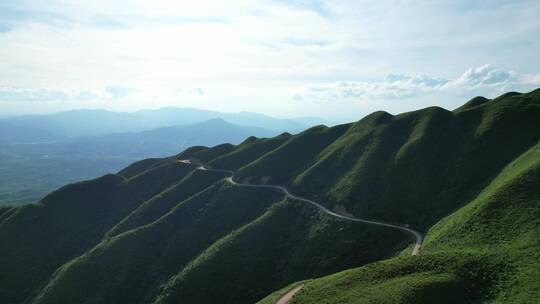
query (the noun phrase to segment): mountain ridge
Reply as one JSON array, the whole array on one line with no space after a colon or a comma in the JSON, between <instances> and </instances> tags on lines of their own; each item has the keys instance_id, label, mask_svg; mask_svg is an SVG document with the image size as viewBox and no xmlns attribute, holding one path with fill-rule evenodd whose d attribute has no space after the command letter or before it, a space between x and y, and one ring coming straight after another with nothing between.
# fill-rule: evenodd
<instances>
[{"instance_id":1,"label":"mountain ridge","mask_svg":"<svg viewBox=\"0 0 540 304\"><path fill-rule=\"evenodd\" d=\"M134 112L116 112L99 109L73 110L43 115L33 115L5 118L0 119L0 143L10 139L4 133L13 132L14 128L24 128L43 132L44 139L40 141L52 138L56 140L75 137L103 135L113 133L138 132L176 125L188 125L213 119L220 118L237 125L262 128L277 131L298 132L315 124L328 123L333 124L330 121L315 117L300 117L298 121L293 118L276 118L262 114L250 112L229 113L191 108L168 107L157 109L147 109Z\"/></svg>"},{"instance_id":2,"label":"mountain ridge","mask_svg":"<svg viewBox=\"0 0 540 304\"><path fill-rule=\"evenodd\" d=\"M355 303L414 302L432 303L437 295L454 295L457 302L487 302L493 299L534 299L526 295L534 289L535 249L539 248L533 237L538 211L537 195L540 130L540 89L524 94L508 94L486 102L452 111L430 108L394 116L379 111L357 122L333 127L315 127L295 135L286 134L268 139L249 138L240 144L190 148L172 157L136 162L115 175L60 189L39 204L20 208L0 223L0 242L6 249L0 265L8 275L0 279L0 300L10 303L215 303L253 303L278 290L311 279L293 300L299 303L311 303L315 300ZM427 248L419 257L404 256L411 250L408 236L383 227L371 227L333 219L311 207L282 197L277 192L235 187L221 180L227 175L197 170L177 160L199 159L214 168L235 170L243 182L283 184L299 195L323 203L328 210L341 205L356 216L406 224L428 231ZM524 214L529 225L507 230L506 255L489 249L500 228L489 223L507 223ZM42 230L43 223L53 223L59 231L92 231L92 237L75 238L66 234L50 234ZM42 245L35 248L21 245L36 238L42 244L62 244L71 250L53 258L54 247ZM506 296L497 286L509 286L502 278L510 275L514 264L519 271L510 279L524 289L512 289ZM456 225L444 226L446 222L466 223L475 229L456 235ZM72 219L69 223L55 222L53 209ZM98 203L87 192L103 193L109 203ZM499 199L477 199L483 193L505 194ZM100 215L100 231L93 229L92 214ZM365 299L357 296L363 289L368 291ZM261 303L272 303L275 293ZM512 248L531 248L522 253ZM488 275L488 269L498 269L493 275Z\"/></svg>"}]
</instances>

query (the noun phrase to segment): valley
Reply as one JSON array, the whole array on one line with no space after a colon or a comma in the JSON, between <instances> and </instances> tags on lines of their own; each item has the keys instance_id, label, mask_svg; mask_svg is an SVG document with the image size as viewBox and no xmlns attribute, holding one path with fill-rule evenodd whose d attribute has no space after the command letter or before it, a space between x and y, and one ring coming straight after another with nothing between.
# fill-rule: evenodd
<instances>
[{"instance_id":1,"label":"valley","mask_svg":"<svg viewBox=\"0 0 540 304\"><path fill-rule=\"evenodd\" d=\"M48 193L68 183L97 177L110 172L115 172L140 159L163 157L171 155L189 147L198 145L211 146L226 142L237 144L249 136L269 137L285 131L298 132L311 126L292 119L279 119L255 113L224 113L185 108L163 108L165 109L139 111L134 113L122 113L92 110L71 111L39 116L28 116L0 119L0 206L29 204L37 202ZM322 119L313 118L304 120L308 123L316 123Z\"/></svg>"}]
</instances>

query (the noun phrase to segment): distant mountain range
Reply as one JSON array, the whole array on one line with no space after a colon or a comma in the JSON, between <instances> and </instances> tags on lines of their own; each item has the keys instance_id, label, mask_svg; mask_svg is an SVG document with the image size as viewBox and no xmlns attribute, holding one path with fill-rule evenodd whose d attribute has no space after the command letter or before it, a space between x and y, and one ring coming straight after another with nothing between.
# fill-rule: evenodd
<instances>
[{"instance_id":1,"label":"distant mountain range","mask_svg":"<svg viewBox=\"0 0 540 304\"><path fill-rule=\"evenodd\" d=\"M256 127L241 126L227 122L219 117L211 120L186 125L163 127L147 131L109 134L100 136L88 136L47 144L33 145L33 150L40 146L46 146L52 149L49 156L74 154L84 157L97 157L101 156L134 158L138 159L150 157L161 157L173 155L190 146L198 145L211 146L226 142L236 144L250 136L269 137L277 134L278 132Z\"/></svg>"},{"instance_id":2,"label":"distant mountain range","mask_svg":"<svg viewBox=\"0 0 540 304\"><path fill-rule=\"evenodd\" d=\"M268 137L284 132L296 133L316 124L333 124L326 120L314 117L301 117L293 119L280 119L261 114L247 112L227 113L189 108L179 108L169 107L155 110L143 110L132 113L114 112L103 110L76 110L44 115L32 115L0 119L0 205L11 204L22 204L35 202L51 191L64 184L83 179L93 178L109 172L117 171L131 162L142 158L167 156L193 145L203 145L210 146L226 142L235 144L250 136Z\"/></svg>"},{"instance_id":3,"label":"distant mountain range","mask_svg":"<svg viewBox=\"0 0 540 304\"><path fill-rule=\"evenodd\" d=\"M477 97L451 112L436 106L395 116L381 111L370 114L357 122L330 127L316 126L297 134L284 133L268 138L249 137L237 145L226 143L211 147L193 146L171 157L146 159L132 164L116 173L65 186L51 193L38 203L20 207L0 208L0 303L48 304L93 303L167 304L184 303L274 304L288 290L303 285L291 303L416 303L537 303L540 295L540 93L540 89L529 93L508 93L493 99ZM298 197L317 202L326 208L368 220L382 221L414 229L425 235L419 256L411 256L412 239L409 234L392 228L348 221L325 213ZM281 185L297 197L287 196L267 184ZM212 129L228 127L222 120L211 120ZM200 170L195 163L201 163L214 170ZM234 172L235 182L225 179Z\"/></svg>"},{"instance_id":4,"label":"distant mountain range","mask_svg":"<svg viewBox=\"0 0 540 304\"><path fill-rule=\"evenodd\" d=\"M54 136L54 128L46 124L43 116L33 121L33 127L9 126L19 133L4 132L4 141L0 145L0 205L10 204L14 205L36 202L46 194L64 184L84 179L94 178L109 172L115 172L135 160L151 157L162 157L172 155L190 146L198 145L211 146L226 142L236 144L250 136L267 137L281 133L279 131L233 124L220 118L216 118L197 123L163 127L146 131L75 137ZM62 120L66 129L69 123L75 123L73 116L68 120ZM35 127L42 123L48 126L48 132ZM275 122L277 127L278 119L266 118L268 122ZM85 130L80 130L72 134L83 134ZM290 122L289 127L301 125ZM99 122L90 125L100 126Z\"/></svg>"},{"instance_id":5,"label":"distant mountain range","mask_svg":"<svg viewBox=\"0 0 540 304\"><path fill-rule=\"evenodd\" d=\"M131 113L106 111L102 110L75 110L46 115L34 115L0 119L0 143L11 143L44 142L77 137L102 135L114 133L137 132L172 126L188 125L213 119L220 118L228 122L242 126L256 127L274 131L297 133L311 126L321 124L332 125L332 122L320 118L310 117L301 117L293 119L280 119L261 114L248 112L228 113L190 108L179 108L169 107L155 110L143 110Z\"/></svg>"}]
</instances>

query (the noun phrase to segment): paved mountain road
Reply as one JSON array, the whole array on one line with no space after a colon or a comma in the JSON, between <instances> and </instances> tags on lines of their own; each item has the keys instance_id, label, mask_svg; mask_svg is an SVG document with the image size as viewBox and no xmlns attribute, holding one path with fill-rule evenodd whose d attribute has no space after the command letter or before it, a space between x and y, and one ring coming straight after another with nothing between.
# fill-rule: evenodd
<instances>
[{"instance_id":1,"label":"paved mountain road","mask_svg":"<svg viewBox=\"0 0 540 304\"><path fill-rule=\"evenodd\" d=\"M375 225L387 227L401 230L406 232L414 236L415 240L415 245L411 254L412 256L418 255L421 245L423 238L422 234L414 230L407 227L383 222L370 220L361 219L337 213L330 210L318 203L311 200L305 198L299 197L290 193L285 187L277 185L266 185L246 184L242 184L235 182L232 176L225 179L229 182L234 185L245 187L271 188L279 190L285 194L289 198L305 202L315 206L325 213L341 219Z\"/></svg>"},{"instance_id":2,"label":"paved mountain road","mask_svg":"<svg viewBox=\"0 0 540 304\"><path fill-rule=\"evenodd\" d=\"M304 286L304 284L302 284L294 288L289 291L279 299L276 303L277 304L288 304L292 299L297 292L301 290Z\"/></svg>"},{"instance_id":3,"label":"paved mountain road","mask_svg":"<svg viewBox=\"0 0 540 304\"><path fill-rule=\"evenodd\" d=\"M208 168L203 165L198 165L197 170L220 172L229 174L232 176L225 178L228 182L234 185L243 187L266 188L276 189L284 193L289 198L305 202L318 208L322 211L327 214L341 219L385 227L396 229L407 232L409 234L414 237L415 241L414 247L411 253L412 257L418 255L420 250L423 239L423 235L419 232L408 227L380 221L361 219L350 216L337 213L330 210L318 203L314 201L291 194L285 187L278 185L251 184L234 182L235 172L231 170L219 169L212 169ZM179 162L195 165L191 160L179 160Z\"/></svg>"},{"instance_id":4,"label":"paved mountain road","mask_svg":"<svg viewBox=\"0 0 540 304\"><path fill-rule=\"evenodd\" d=\"M314 201L291 194L285 186L274 185L239 183L234 180L235 172L231 170L221 169L211 169L204 166L196 164L189 160L179 160L179 162L194 165L196 165L198 170L220 172L229 174L232 176L227 177L226 181L233 185L242 187L265 188L275 189L280 191L285 194L286 197L296 200L302 201L312 205L318 208L322 211L327 214L341 219L368 224L381 226L396 229L407 232L415 238L415 244L411 254L413 256L418 255L423 239L423 235L419 232L404 226L378 221L361 219L331 211L322 205ZM275 304L287 304L292 300L296 293L304 287L304 283L289 291L278 300Z\"/></svg>"}]
</instances>

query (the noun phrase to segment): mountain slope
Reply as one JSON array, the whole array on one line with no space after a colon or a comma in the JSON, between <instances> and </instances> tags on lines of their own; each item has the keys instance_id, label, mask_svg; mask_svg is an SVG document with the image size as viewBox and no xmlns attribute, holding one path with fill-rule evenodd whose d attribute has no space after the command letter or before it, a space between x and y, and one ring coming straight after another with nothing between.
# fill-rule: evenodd
<instances>
[{"instance_id":1,"label":"mountain slope","mask_svg":"<svg viewBox=\"0 0 540 304\"><path fill-rule=\"evenodd\" d=\"M167 214L151 225L141 227L111 238L106 238L92 250L61 268L37 298L36 303L93 303L107 299L112 302L139 303L149 295L157 292L159 284L184 266L202 250L230 231L255 218L276 199L271 196L254 204L252 198L257 195L256 191L237 191L226 189L224 185L217 184L177 205ZM81 282L85 285L86 294L81 291Z\"/></svg>"},{"instance_id":2,"label":"mountain slope","mask_svg":"<svg viewBox=\"0 0 540 304\"><path fill-rule=\"evenodd\" d=\"M379 111L355 123L330 128L319 126L295 135L284 134L271 139L249 138L239 145L224 144L213 147L192 147L172 157L146 160L131 165L117 174L59 189L37 205L3 211L0 215L0 245L6 250L0 259L0 302L14 303L252 303L295 282L320 277L307 282L294 301L310 303L319 298L330 303L363 301L372 303L399 302L481 302L493 299L502 302L508 297L524 300L536 289L538 238L538 143L540 139L540 89L526 94L513 93L491 100L474 100L451 112L435 107L394 116ZM337 220L302 202L287 199L272 189L237 187L221 179L228 174L201 170L180 161L185 159L235 171L244 182L283 184L293 193L313 199L330 208L353 213L356 217L408 224L419 231L430 231L420 257L408 257L411 241L409 236L388 228Z\"/></svg>"},{"instance_id":3,"label":"mountain slope","mask_svg":"<svg viewBox=\"0 0 540 304\"><path fill-rule=\"evenodd\" d=\"M485 301L491 303L534 303L540 296L539 282L540 276L540 194L537 187L540 182L540 142L510 164L474 199L466 206L440 221L430 229L423 247L422 255L418 260L403 256L307 282L303 290L298 293L292 303L312 303L316 300L328 303L385 303L390 300L394 303L476 303ZM259 303L273 303L272 296Z\"/></svg>"},{"instance_id":4,"label":"mountain slope","mask_svg":"<svg viewBox=\"0 0 540 304\"><path fill-rule=\"evenodd\" d=\"M190 172L193 169L180 163L169 163L148 172L145 178L137 177L126 179L120 176L110 174L98 179L66 186L50 194L38 204L21 207L11 216L0 223L0 238L3 250L0 264L3 274L0 278L0 294L3 302L18 303L30 295L60 266L96 245L106 232L117 223L142 201L153 196Z\"/></svg>"}]
</instances>

